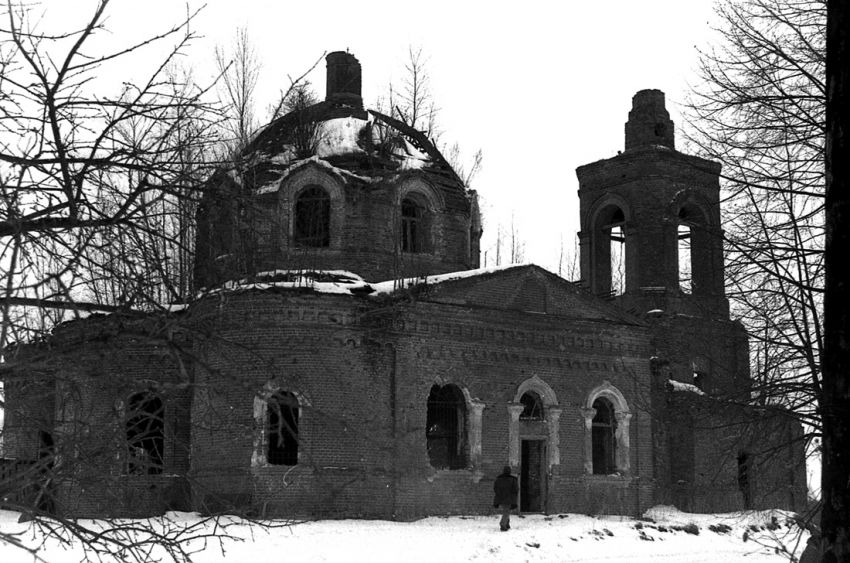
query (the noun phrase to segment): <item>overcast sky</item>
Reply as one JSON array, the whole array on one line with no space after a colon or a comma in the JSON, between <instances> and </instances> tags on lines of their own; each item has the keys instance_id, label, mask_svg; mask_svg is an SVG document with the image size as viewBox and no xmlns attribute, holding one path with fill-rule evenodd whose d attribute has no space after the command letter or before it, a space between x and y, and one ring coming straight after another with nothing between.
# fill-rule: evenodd
<instances>
[{"instance_id":1,"label":"overcast sky","mask_svg":"<svg viewBox=\"0 0 850 563\"><path fill-rule=\"evenodd\" d=\"M324 52L347 50L359 58L363 68L363 98L369 108L386 92L390 81L401 82L409 46L420 47L427 58L432 94L441 111L438 117L443 142L458 143L468 158L479 148L484 152L484 167L472 185L482 197L485 226L484 251L489 249L499 224L508 231L512 214L520 237L526 242L525 259L557 272L561 238L571 252L578 227L577 166L614 155L624 147L623 128L634 92L646 88L663 89L678 132L682 122L677 104L684 100L698 63L697 49L710 41L713 0L618 0L493 2L459 0L419 2L334 0L291 2L209 0L192 27L205 37L193 44L185 59L200 81L213 77L212 53L215 45L230 46L239 27L246 27L262 63L257 102L264 109L289 78L307 70ZM108 25L114 40L126 40L161 30L187 11L178 0L112 0ZM94 0L49 0L44 3L50 20L78 20L93 9ZM323 61L309 78L324 97L325 69Z\"/></svg>"}]
</instances>

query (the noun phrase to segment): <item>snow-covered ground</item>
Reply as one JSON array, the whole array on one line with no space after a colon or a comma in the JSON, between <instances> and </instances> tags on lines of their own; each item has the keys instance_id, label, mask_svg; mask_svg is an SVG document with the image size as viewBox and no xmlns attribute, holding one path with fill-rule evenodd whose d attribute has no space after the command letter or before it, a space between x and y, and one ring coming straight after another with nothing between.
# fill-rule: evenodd
<instances>
[{"instance_id":1,"label":"snow-covered ground","mask_svg":"<svg viewBox=\"0 0 850 563\"><path fill-rule=\"evenodd\" d=\"M216 524L206 521L194 531L215 532L214 525L233 523L223 529L234 538L221 542L198 539L188 545L194 553L192 560L201 563L222 561L256 563L268 561L331 562L375 562L432 563L478 561L519 562L582 562L625 561L639 563L654 561L748 563L789 561L783 548L800 555L808 535L800 532L785 512L774 511L705 515L683 513L669 507L656 507L647 512L643 521L614 515L594 517L577 514L512 516L512 530L505 533L499 531L497 516L433 517L408 523L364 520L323 520L267 529L229 517ZM0 534L16 534L17 541L26 546L39 545L43 538L31 524L18 523L18 513L0 510ZM91 560L78 545L62 546L49 539L37 555L50 563ZM25 550L7 543L0 546L0 560L4 563L40 561ZM170 525L191 526L203 521L195 514L169 513ZM162 529L156 521L129 521L156 529ZM150 553L151 560L164 554ZM125 556L118 556L117 561L130 560Z\"/></svg>"}]
</instances>

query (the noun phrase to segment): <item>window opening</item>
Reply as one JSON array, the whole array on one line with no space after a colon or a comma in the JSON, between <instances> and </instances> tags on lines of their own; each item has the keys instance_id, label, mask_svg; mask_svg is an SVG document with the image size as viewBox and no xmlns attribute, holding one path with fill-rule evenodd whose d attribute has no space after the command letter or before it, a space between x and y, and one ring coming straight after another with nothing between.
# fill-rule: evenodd
<instances>
[{"instance_id":1,"label":"window opening","mask_svg":"<svg viewBox=\"0 0 850 563\"><path fill-rule=\"evenodd\" d=\"M465 415L465 402L462 392L454 385L439 386L435 384L430 391L427 407L426 436L428 456L432 467L439 469L460 469L466 467L464 431Z\"/></svg>"},{"instance_id":2,"label":"window opening","mask_svg":"<svg viewBox=\"0 0 850 563\"><path fill-rule=\"evenodd\" d=\"M606 475L616 472L615 459L615 438L616 424L613 406L607 399L597 398L592 405L596 412L592 421L592 457L593 473Z\"/></svg>"},{"instance_id":3,"label":"window opening","mask_svg":"<svg viewBox=\"0 0 850 563\"><path fill-rule=\"evenodd\" d=\"M325 190L317 186L313 186L304 190L296 199L295 210L294 241L296 245L307 247L328 247L330 240L330 198Z\"/></svg>"},{"instance_id":4,"label":"window opening","mask_svg":"<svg viewBox=\"0 0 850 563\"><path fill-rule=\"evenodd\" d=\"M614 207L608 212L610 216L603 226L603 240L606 246L603 251L603 260L607 262L607 290L613 296L624 294L626 287L626 240L624 227L625 217L621 209Z\"/></svg>"},{"instance_id":5,"label":"window opening","mask_svg":"<svg viewBox=\"0 0 850 563\"><path fill-rule=\"evenodd\" d=\"M55 509L53 480L53 471L55 460L55 446L52 434L48 431L38 430L38 437L39 443L37 468L38 474L36 504L39 510L52 514Z\"/></svg>"},{"instance_id":6,"label":"window opening","mask_svg":"<svg viewBox=\"0 0 850 563\"><path fill-rule=\"evenodd\" d=\"M267 462L271 465L296 465L298 461L298 430L299 408L297 397L291 392L277 391L267 401Z\"/></svg>"},{"instance_id":7,"label":"window opening","mask_svg":"<svg viewBox=\"0 0 850 563\"><path fill-rule=\"evenodd\" d=\"M611 284L612 295L622 295L625 291L625 238L622 225L616 225L611 228L610 238L611 250L611 271L612 275Z\"/></svg>"},{"instance_id":8,"label":"window opening","mask_svg":"<svg viewBox=\"0 0 850 563\"><path fill-rule=\"evenodd\" d=\"M419 253L426 251L426 228L425 224L426 214L426 210L424 206L412 199L407 198L402 201L401 210L401 245L404 252Z\"/></svg>"},{"instance_id":9,"label":"window opening","mask_svg":"<svg viewBox=\"0 0 850 563\"><path fill-rule=\"evenodd\" d=\"M740 453L737 459L738 469L738 487L742 494L745 509L751 509L753 504L752 501L752 457L747 453Z\"/></svg>"},{"instance_id":10,"label":"window opening","mask_svg":"<svg viewBox=\"0 0 850 563\"><path fill-rule=\"evenodd\" d=\"M693 385L699 389L704 391L704 387L706 379L705 374L699 371L693 371Z\"/></svg>"},{"instance_id":11,"label":"window opening","mask_svg":"<svg viewBox=\"0 0 850 563\"><path fill-rule=\"evenodd\" d=\"M519 419L532 420L543 420L544 416L543 403L541 398L537 393L527 392L520 397L520 402L524 407Z\"/></svg>"},{"instance_id":12,"label":"window opening","mask_svg":"<svg viewBox=\"0 0 850 563\"><path fill-rule=\"evenodd\" d=\"M692 293L692 271L691 226L684 224L679 224L677 233L678 245L678 279L679 287L681 291L688 294Z\"/></svg>"},{"instance_id":13,"label":"window opening","mask_svg":"<svg viewBox=\"0 0 850 563\"><path fill-rule=\"evenodd\" d=\"M130 397L127 404L126 434L128 449L128 471L132 474L161 474L163 470L164 438L164 407L162 399L152 392L141 392Z\"/></svg>"}]
</instances>

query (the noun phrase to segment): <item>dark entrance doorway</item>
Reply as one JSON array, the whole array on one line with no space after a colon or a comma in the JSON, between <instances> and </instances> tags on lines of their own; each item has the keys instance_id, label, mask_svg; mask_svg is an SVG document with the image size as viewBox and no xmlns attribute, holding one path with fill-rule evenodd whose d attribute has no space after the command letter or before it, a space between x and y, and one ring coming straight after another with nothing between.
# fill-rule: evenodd
<instances>
[{"instance_id":1,"label":"dark entrance doorway","mask_svg":"<svg viewBox=\"0 0 850 563\"><path fill-rule=\"evenodd\" d=\"M545 512L546 486L545 452L546 452L545 440L536 440L522 440L521 445L520 505L520 511L525 512Z\"/></svg>"}]
</instances>

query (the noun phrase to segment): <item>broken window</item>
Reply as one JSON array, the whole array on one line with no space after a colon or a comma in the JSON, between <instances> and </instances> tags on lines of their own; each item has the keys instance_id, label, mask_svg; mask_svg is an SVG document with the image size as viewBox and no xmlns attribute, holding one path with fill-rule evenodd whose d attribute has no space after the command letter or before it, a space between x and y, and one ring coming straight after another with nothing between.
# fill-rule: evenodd
<instances>
[{"instance_id":1,"label":"broken window","mask_svg":"<svg viewBox=\"0 0 850 563\"><path fill-rule=\"evenodd\" d=\"M705 390L706 379L706 375L702 372L694 370L693 375L693 385L701 390Z\"/></svg>"},{"instance_id":2,"label":"broken window","mask_svg":"<svg viewBox=\"0 0 850 563\"><path fill-rule=\"evenodd\" d=\"M299 194L295 204L294 241L296 245L307 247L328 247L330 242L330 198L326 191L318 186L310 186Z\"/></svg>"},{"instance_id":3,"label":"broken window","mask_svg":"<svg viewBox=\"0 0 850 563\"><path fill-rule=\"evenodd\" d=\"M709 364L704 357L696 357L691 361L692 371L692 384L700 390L705 390L708 382L708 366Z\"/></svg>"},{"instance_id":4,"label":"broken window","mask_svg":"<svg viewBox=\"0 0 850 563\"><path fill-rule=\"evenodd\" d=\"M267 461L270 465L296 465L298 461L298 453L299 439L298 432L299 404L297 398L292 392L277 391L267 399L267 449L266 453Z\"/></svg>"},{"instance_id":5,"label":"broken window","mask_svg":"<svg viewBox=\"0 0 850 563\"><path fill-rule=\"evenodd\" d=\"M520 397L520 402L523 406L523 410L520 415L520 419L531 420L544 420L543 400L537 393L531 392L526 392Z\"/></svg>"},{"instance_id":6,"label":"broken window","mask_svg":"<svg viewBox=\"0 0 850 563\"><path fill-rule=\"evenodd\" d=\"M593 403L592 408L596 411L592 420L592 456L593 474L609 475L616 472L615 458L616 448L615 438L616 424L613 405L606 398L598 398Z\"/></svg>"},{"instance_id":7,"label":"broken window","mask_svg":"<svg viewBox=\"0 0 850 563\"><path fill-rule=\"evenodd\" d=\"M431 389L427 405L426 432L427 450L431 466L438 469L458 469L466 467L465 420L466 413L464 396L457 386L450 384L443 386L434 385Z\"/></svg>"},{"instance_id":8,"label":"broken window","mask_svg":"<svg viewBox=\"0 0 850 563\"><path fill-rule=\"evenodd\" d=\"M403 252L419 253L427 251L428 242L427 237L427 209L422 203L413 198L406 198L402 201L401 208L401 248Z\"/></svg>"},{"instance_id":9,"label":"broken window","mask_svg":"<svg viewBox=\"0 0 850 563\"><path fill-rule=\"evenodd\" d=\"M752 478L753 469L752 456L745 452L741 452L737 458L738 474L738 486L743 498L744 509L750 509L753 507L752 490Z\"/></svg>"},{"instance_id":10,"label":"broken window","mask_svg":"<svg viewBox=\"0 0 850 563\"><path fill-rule=\"evenodd\" d=\"M126 422L126 435L128 451L128 460L127 469L130 474L161 474L163 470L164 444L164 405L162 399L156 394L150 391L137 393L130 397L127 403Z\"/></svg>"},{"instance_id":11,"label":"broken window","mask_svg":"<svg viewBox=\"0 0 850 563\"><path fill-rule=\"evenodd\" d=\"M55 509L54 495L55 491L52 485L53 474L53 470L55 462L55 445L51 432L43 430L38 430L38 439L39 442L37 467L38 479L36 486L37 491L36 504L39 510L52 514Z\"/></svg>"},{"instance_id":12,"label":"broken window","mask_svg":"<svg viewBox=\"0 0 850 563\"><path fill-rule=\"evenodd\" d=\"M684 224L679 224L677 232L678 248L678 283L681 291L688 294L692 293L692 263L691 240L691 226Z\"/></svg>"}]
</instances>

